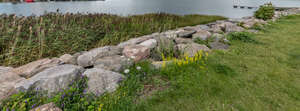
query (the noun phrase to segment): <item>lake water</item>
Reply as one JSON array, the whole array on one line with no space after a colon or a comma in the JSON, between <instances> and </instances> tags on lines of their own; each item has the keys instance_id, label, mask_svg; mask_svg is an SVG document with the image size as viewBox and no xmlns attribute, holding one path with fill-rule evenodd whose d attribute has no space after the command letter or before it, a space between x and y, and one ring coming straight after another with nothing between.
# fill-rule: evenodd
<instances>
[{"instance_id":1,"label":"lake water","mask_svg":"<svg viewBox=\"0 0 300 111\"><path fill-rule=\"evenodd\" d=\"M240 5L256 7L269 1L269 0L107 0L105 1L88 1L66 2L47 2L25 3L20 3L16 4L8 3L0 3L0 14L14 14L26 16L33 15L41 15L47 12L54 12L58 9L63 13L78 13L107 13L121 15L123 16L139 14L152 13L162 12L176 14L180 15L191 14L200 14L215 15L219 15L231 18L238 18L246 16L251 16L256 9L257 8L249 9L248 8L242 9L237 9L233 8L233 5ZM272 1L273 4L278 7L300 7L300 0L271 0Z\"/></svg>"}]
</instances>

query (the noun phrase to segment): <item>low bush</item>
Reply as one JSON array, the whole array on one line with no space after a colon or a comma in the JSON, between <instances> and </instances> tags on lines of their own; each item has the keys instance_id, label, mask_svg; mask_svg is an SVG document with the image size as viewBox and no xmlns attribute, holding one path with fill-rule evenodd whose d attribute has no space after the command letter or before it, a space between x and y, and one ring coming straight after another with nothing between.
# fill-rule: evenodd
<instances>
[{"instance_id":1,"label":"low bush","mask_svg":"<svg viewBox=\"0 0 300 111\"><path fill-rule=\"evenodd\" d=\"M265 4L261 6L260 7L255 13L254 15L256 18L265 20L272 19L272 17L273 17L275 13L275 9L273 5L271 4L273 3L269 3Z\"/></svg>"},{"instance_id":2,"label":"low bush","mask_svg":"<svg viewBox=\"0 0 300 111\"><path fill-rule=\"evenodd\" d=\"M233 33L229 33L227 36L228 40L232 41L236 41L249 42L255 42L255 40L253 38L253 34L249 32L231 32Z\"/></svg>"}]
</instances>

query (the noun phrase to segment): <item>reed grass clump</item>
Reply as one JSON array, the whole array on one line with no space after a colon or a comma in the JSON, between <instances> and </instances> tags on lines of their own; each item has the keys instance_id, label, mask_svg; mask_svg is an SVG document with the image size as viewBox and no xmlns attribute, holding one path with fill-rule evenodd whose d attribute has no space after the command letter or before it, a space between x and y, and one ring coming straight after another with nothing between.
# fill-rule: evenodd
<instances>
[{"instance_id":1,"label":"reed grass clump","mask_svg":"<svg viewBox=\"0 0 300 111\"><path fill-rule=\"evenodd\" d=\"M88 50L97 47L108 45L115 45L123 41L125 41L131 38L138 37L144 35L167 30L182 26L206 23L222 19L224 19L223 17L215 16L205 16L197 15L181 16L159 13L161 14L154 14L138 15L126 17L122 17L114 15L104 14L73 14L49 13L42 16L19 17L14 15L0 15L0 65L13 66L19 66L38 59L48 57L56 57L66 53L72 54L79 51Z\"/></svg>"}]
</instances>

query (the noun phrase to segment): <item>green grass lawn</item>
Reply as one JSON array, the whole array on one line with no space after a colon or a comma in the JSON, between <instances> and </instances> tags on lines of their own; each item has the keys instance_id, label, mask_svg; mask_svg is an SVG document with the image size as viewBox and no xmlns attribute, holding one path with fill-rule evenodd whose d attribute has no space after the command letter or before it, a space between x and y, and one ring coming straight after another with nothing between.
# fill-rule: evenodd
<instances>
[{"instance_id":1,"label":"green grass lawn","mask_svg":"<svg viewBox=\"0 0 300 111\"><path fill-rule=\"evenodd\" d=\"M248 43L237 41L233 41L229 51L216 51L210 54L207 63L207 70L205 71L192 64L188 67L184 67L179 69L168 69L163 73L169 73L168 77L170 78L171 87L167 90L161 91L153 96L148 100L143 101L139 106L139 110L154 111L197 111L201 110L212 111L288 111L300 111L300 16L291 16L289 17L285 17L279 21L267 27L263 33L255 34L254 39L258 42L252 43Z\"/></svg>"}]
</instances>

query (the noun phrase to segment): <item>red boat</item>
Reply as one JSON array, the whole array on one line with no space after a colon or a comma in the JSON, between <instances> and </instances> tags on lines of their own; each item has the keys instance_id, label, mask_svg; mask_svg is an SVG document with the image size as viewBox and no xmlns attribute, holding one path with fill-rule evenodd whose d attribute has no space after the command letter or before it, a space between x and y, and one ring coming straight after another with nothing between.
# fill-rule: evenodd
<instances>
[{"instance_id":1,"label":"red boat","mask_svg":"<svg viewBox=\"0 0 300 111\"><path fill-rule=\"evenodd\" d=\"M30 3L34 2L34 0L25 0L25 2Z\"/></svg>"}]
</instances>

